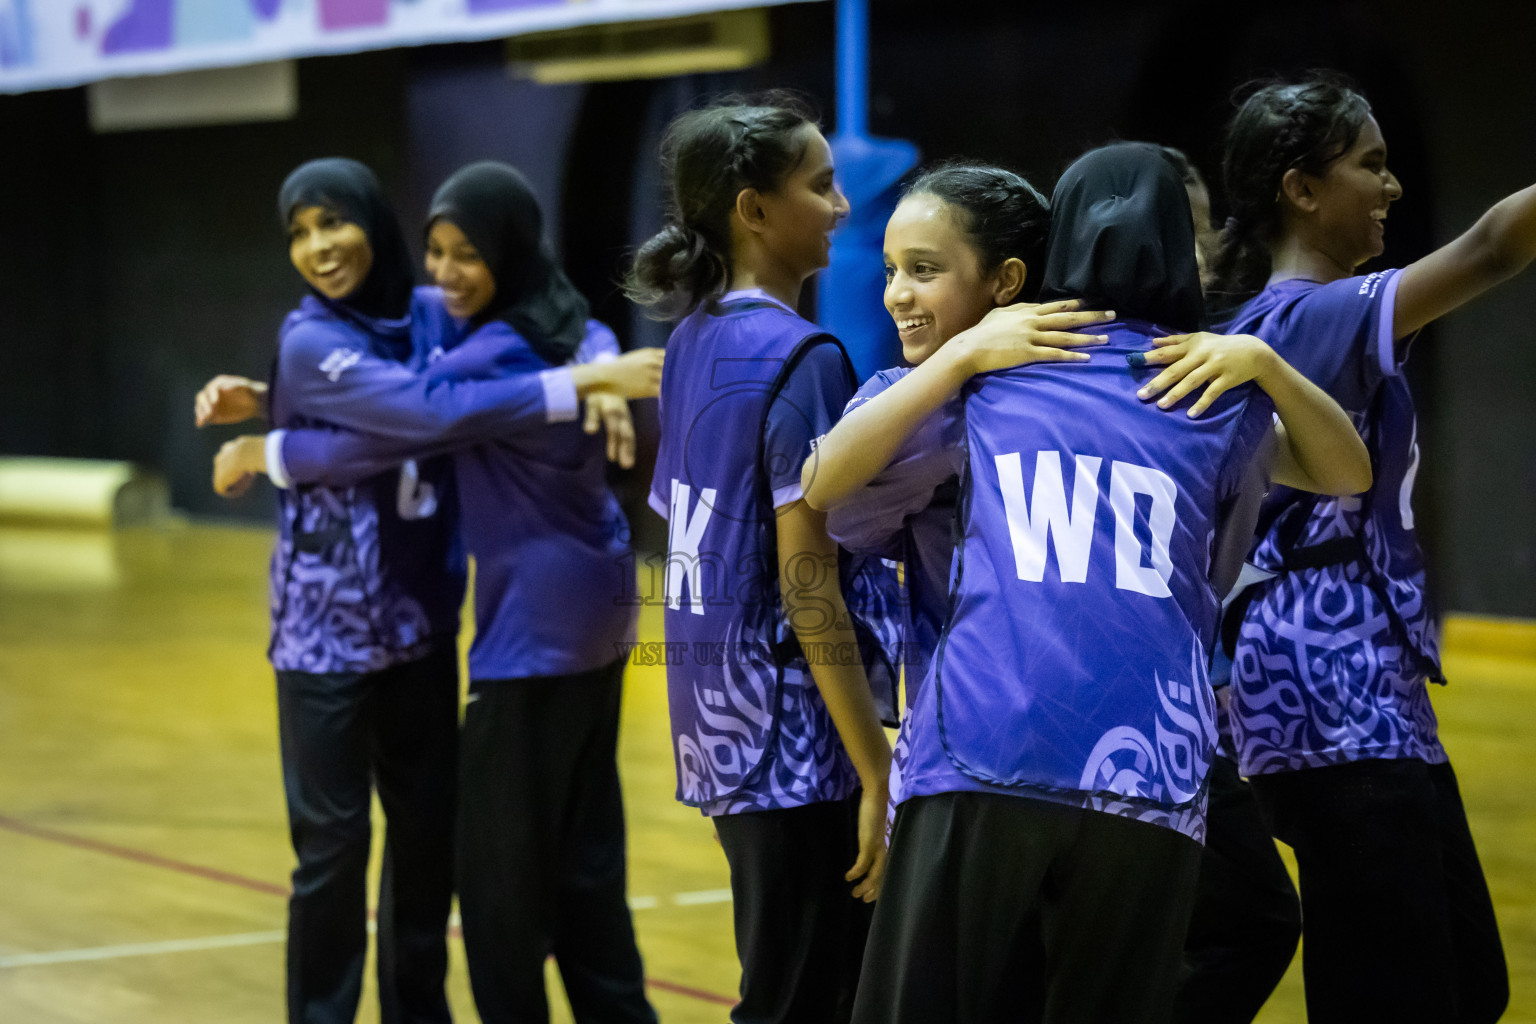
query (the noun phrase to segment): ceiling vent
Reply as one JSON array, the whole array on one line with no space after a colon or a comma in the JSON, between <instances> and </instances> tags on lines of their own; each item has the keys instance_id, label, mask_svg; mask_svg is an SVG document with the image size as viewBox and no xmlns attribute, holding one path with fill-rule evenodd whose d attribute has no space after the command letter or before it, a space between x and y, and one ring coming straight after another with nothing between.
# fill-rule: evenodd
<instances>
[{"instance_id":1,"label":"ceiling vent","mask_svg":"<svg viewBox=\"0 0 1536 1024\"><path fill-rule=\"evenodd\" d=\"M768 18L765 9L757 8L657 21L611 23L580 28L519 36L508 41L507 50L512 74L546 84L651 78L742 69L764 61L768 55Z\"/></svg>"}]
</instances>

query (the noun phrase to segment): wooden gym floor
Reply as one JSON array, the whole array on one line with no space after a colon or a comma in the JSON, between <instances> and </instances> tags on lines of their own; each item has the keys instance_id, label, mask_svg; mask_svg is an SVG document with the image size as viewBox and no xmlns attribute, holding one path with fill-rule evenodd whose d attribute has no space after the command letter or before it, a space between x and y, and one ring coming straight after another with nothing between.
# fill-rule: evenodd
<instances>
[{"instance_id":1,"label":"wooden gym floor","mask_svg":"<svg viewBox=\"0 0 1536 1024\"><path fill-rule=\"evenodd\" d=\"M283 931L290 856L279 776L273 684L265 658L267 530L182 524L109 533L0 528L0 1020L17 1024L275 1024L283 1020ZM703 818L674 802L662 668L633 666L628 674L620 755L629 820L631 901L655 1006L669 1024L724 1022L736 981L725 862ZM1454 684L1435 699L1500 915L1515 993L1506 1021L1536 1022L1536 683L1536 649L1521 628L1458 622L1448 640L1447 670ZM1303 1021L1299 959L1259 1019L1270 1024ZM475 1022L460 945L453 939L450 992L458 1021ZM659 639L659 614L650 607L642 620L642 639ZM378 1020L370 980L359 1020ZM553 1020L571 1019L552 985Z\"/></svg>"}]
</instances>

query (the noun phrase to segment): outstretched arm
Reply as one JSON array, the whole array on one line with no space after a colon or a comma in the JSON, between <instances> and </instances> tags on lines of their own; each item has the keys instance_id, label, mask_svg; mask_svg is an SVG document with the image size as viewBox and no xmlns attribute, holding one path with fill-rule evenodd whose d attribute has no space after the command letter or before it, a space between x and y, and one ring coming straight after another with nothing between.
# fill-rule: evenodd
<instances>
[{"instance_id":1,"label":"outstretched arm","mask_svg":"<svg viewBox=\"0 0 1536 1024\"><path fill-rule=\"evenodd\" d=\"M1070 349L1105 342L1105 337L1071 332L1072 328L1113 319L1113 312L1076 312L1076 299L1042 305L1020 304L991 310L977 325L954 336L904 378L844 418L819 443L801 472L805 500L812 508L823 510L836 506L887 466L909 436L975 374L1040 361L1087 361L1089 356Z\"/></svg>"},{"instance_id":2,"label":"outstretched arm","mask_svg":"<svg viewBox=\"0 0 1536 1024\"><path fill-rule=\"evenodd\" d=\"M1129 359L1140 356L1144 365L1162 365L1166 368L1137 392L1144 400L1162 394L1157 403L1160 408L1169 409L1202 385L1206 391L1189 407L1188 416L1197 418L1225 391L1252 380L1272 399L1280 420L1275 464L1270 477L1276 482L1302 490L1331 495L1351 495L1367 490L1373 482L1369 453L1345 411L1334 400L1292 367L1261 339L1247 335L1227 336L1204 332L1155 339L1152 352L1130 354Z\"/></svg>"},{"instance_id":3,"label":"outstretched arm","mask_svg":"<svg viewBox=\"0 0 1536 1024\"><path fill-rule=\"evenodd\" d=\"M1410 337L1422 327L1525 269L1536 257L1536 184L1509 196L1486 211L1472 227L1456 239L1406 267L1401 274L1394 307L1393 334L1399 340Z\"/></svg>"},{"instance_id":4,"label":"outstretched arm","mask_svg":"<svg viewBox=\"0 0 1536 1024\"><path fill-rule=\"evenodd\" d=\"M438 366L419 373L400 363L354 347L336 347L333 332L300 329L286 336L280 356L281 407L305 418L419 445L453 432L465 443L511 431L502 403L525 403L536 388L544 394L537 418L516 421L523 430L540 424L546 409L554 422L577 417L576 400L594 390L612 391L629 398L655 395L660 377L660 350L645 349L605 362L513 373L495 372L494 361L484 360L488 372L456 375ZM478 347L473 338L439 363L455 363L473 350L495 351L495 338Z\"/></svg>"},{"instance_id":5,"label":"outstretched arm","mask_svg":"<svg viewBox=\"0 0 1536 1024\"><path fill-rule=\"evenodd\" d=\"M543 373L522 373L500 380L462 381L425 380L413 374L411 382L391 369L387 371L398 387L389 393L394 405L451 400L457 390L459 405L449 406L447 413L429 414L425 428L412 433L396 422L391 433L310 428L274 431L265 435L244 435L225 443L215 457L214 490L225 497L243 494L256 474L267 474L279 487L301 482L345 487L414 458L425 458L454 451L481 440L524 431L568 416L551 417L548 385ZM568 367L577 398L589 398L585 431L593 434L600 423L608 429L608 456L626 466L633 464L633 437L624 396L653 394L659 385L662 354L660 349L642 349L611 360Z\"/></svg>"}]
</instances>

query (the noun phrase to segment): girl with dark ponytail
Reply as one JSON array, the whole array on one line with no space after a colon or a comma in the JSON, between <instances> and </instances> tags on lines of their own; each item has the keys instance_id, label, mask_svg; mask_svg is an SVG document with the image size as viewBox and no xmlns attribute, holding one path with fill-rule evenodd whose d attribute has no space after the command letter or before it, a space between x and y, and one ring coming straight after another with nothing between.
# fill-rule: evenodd
<instances>
[{"instance_id":1,"label":"girl with dark ponytail","mask_svg":"<svg viewBox=\"0 0 1536 1024\"><path fill-rule=\"evenodd\" d=\"M746 189L769 195L804 158L803 131L815 127L815 116L808 106L792 93L774 91L749 104L726 101L680 114L668 128L660 145L663 179L669 181L667 222L661 231L638 249L626 281L626 294L658 319L679 320L702 303L723 295L736 269L730 223L737 196ZM811 231L798 242L809 247L819 244Z\"/></svg>"},{"instance_id":2,"label":"girl with dark ponytail","mask_svg":"<svg viewBox=\"0 0 1536 1024\"><path fill-rule=\"evenodd\" d=\"M683 317L668 341L660 395L661 437L649 503L669 521L664 622L668 647L685 653L667 668L679 800L710 816L730 865L741 996L733 1021L846 1022L883 861L890 750L840 583L838 548L827 534L824 517L801 500L800 467L852 395L857 380L841 343L795 313L803 282L827 264L831 233L849 209L836 184L830 149L809 112L792 98L774 95L753 102L727 101L682 114L670 126L662 148L670 201L668 226L638 250L626 291L659 317ZM881 695L893 704L894 679Z\"/></svg>"},{"instance_id":3,"label":"girl with dark ponytail","mask_svg":"<svg viewBox=\"0 0 1536 1024\"><path fill-rule=\"evenodd\" d=\"M1269 278L1270 250L1282 234L1281 211L1275 199L1282 178L1291 169L1317 177L1354 146L1371 112L1364 98L1336 76L1320 75L1301 83L1267 86L1252 93L1231 125L1223 169L1230 209L1212 272L1212 295L1233 310L1259 292Z\"/></svg>"},{"instance_id":4,"label":"girl with dark ponytail","mask_svg":"<svg viewBox=\"0 0 1536 1024\"><path fill-rule=\"evenodd\" d=\"M1387 166L1387 145L1364 97L1334 76L1315 76L1300 82L1264 85L1244 100L1230 127L1224 165L1231 211L1216 271L1229 299L1246 300L1226 329L1259 335L1350 412L1371 452L1375 484L1362 498L1337 502L1289 492L1271 498L1272 523L1251 558L1273 577L1257 586L1237 637L1231 690L1237 755L1279 837L1296 850L1304 915L1304 966L1310 1021L1494 1021L1508 1002L1507 976L1493 909L1446 752L1440 743L1426 684L1444 681L1410 500L1420 456L1413 402L1400 368L1418 329L1520 271L1536 257L1536 185L1496 203L1460 238L1406 267L1356 276L1357 267L1381 253L1387 211L1403 190Z\"/></svg>"}]
</instances>

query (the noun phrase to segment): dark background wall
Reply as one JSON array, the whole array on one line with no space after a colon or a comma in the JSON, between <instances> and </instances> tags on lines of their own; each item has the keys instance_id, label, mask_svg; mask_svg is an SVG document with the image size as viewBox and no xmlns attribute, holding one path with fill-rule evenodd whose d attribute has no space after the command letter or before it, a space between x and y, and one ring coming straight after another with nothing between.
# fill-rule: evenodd
<instances>
[{"instance_id":1,"label":"dark background wall","mask_svg":"<svg viewBox=\"0 0 1536 1024\"><path fill-rule=\"evenodd\" d=\"M301 61L299 116L290 122L98 135L88 129L83 89L0 97L0 221L7 244L0 247L0 453L129 458L166 474L177 506L203 516L265 517L271 498L261 490L234 504L215 499L208 487L210 456L231 430L193 431L190 397L216 371L265 375L281 318L303 289L288 264L272 201L283 175L304 158L352 155L380 172L413 239L433 187L462 162L489 156L521 166L544 198L551 233L574 279L626 344L659 344L666 332L625 305L615 286L626 250L660 223L656 143L665 120L702 93L790 85L811 95L834 128L831 3L773 8L771 62L744 73L546 88L508 77L499 44L465 44ZM1258 75L1329 65L1355 76L1373 102L1408 198L1394 206L1382 266L1403 265L1453 237L1500 197L1536 179L1536 137L1528 130L1536 89L1526 49L1536 34L1536 7L1469 0L1450 9L1424 0L1293 1L1275 8L1198 0L1159 3L1086 0L1063 9L992 0L938 6L928 0L878 0L873 15L872 131L915 141L928 159L963 154L1016 166L1044 189L1081 149L1112 138L1147 138L1183 147L1212 177L1218 174L1221 130L1235 85ZM1410 370L1420 403L1423 456L1416 506L1443 605L1457 610L1536 617L1536 398L1536 274L1529 273L1433 326L1416 342ZM641 541L656 536L654 516L630 500ZM639 470L617 481L632 500L642 496L647 477Z\"/></svg>"}]
</instances>

